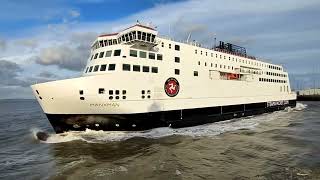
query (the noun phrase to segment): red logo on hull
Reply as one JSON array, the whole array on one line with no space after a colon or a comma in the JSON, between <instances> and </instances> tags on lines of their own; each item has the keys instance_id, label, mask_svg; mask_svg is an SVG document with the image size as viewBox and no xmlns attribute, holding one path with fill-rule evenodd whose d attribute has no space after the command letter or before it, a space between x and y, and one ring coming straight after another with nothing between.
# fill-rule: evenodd
<instances>
[{"instance_id":1,"label":"red logo on hull","mask_svg":"<svg viewBox=\"0 0 320 180\"><path fill-rule=\"evenodd\" d=\"M174 97L178 94L180 89L179 82L174 78L169 78L165 83L164 89L165 89L166 94L170 97Z\"/></svg>"}]
</instances>

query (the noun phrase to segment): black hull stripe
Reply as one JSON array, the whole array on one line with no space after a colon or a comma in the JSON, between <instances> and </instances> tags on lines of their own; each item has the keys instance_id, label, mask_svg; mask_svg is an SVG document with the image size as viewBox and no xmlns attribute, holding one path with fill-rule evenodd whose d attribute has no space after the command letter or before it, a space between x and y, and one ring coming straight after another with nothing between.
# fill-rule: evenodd
<instances>
[{"instance_id":1,"label":"black hull stripe","mask_svg":"<svg viewBox=\"0 0 320 180\"><path fill-rule=\"evenodd\" d=\"M290 100L289 104L267 107L267 102L261 103L247 104L227 106L190 109L186 109L170 111L154 112L149 113L127 114L118 115L116 114L104 114L106 115L94 114L90 115L86 114L46 114L56 133L60 133L68 131L83 131L86 129L110 131L137 131L146 130L159 127L169 127L176 128L193 126L236 118L261 114L285 109L287 107L296 107L296 100Z\"/></svg>"}]
</instances>

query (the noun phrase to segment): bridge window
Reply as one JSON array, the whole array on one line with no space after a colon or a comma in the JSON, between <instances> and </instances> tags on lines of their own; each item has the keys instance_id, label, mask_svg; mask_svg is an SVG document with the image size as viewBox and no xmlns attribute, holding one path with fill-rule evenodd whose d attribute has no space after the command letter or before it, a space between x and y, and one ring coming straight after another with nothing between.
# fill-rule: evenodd
<instances>
[{"instance_id":1,"label":"bridge window","mask_svg":"<svg viewBox=\"0 0 320 180\"><path fill-rule=\"evenodd\" d=\"M180 51L180 46L179 45L175 45L175 50Z\"/></svg>"},{"instance_id":2,"label":"bridge window","mask_svg":"<svg viewBox=\"0 0 320 180\"><path fill-rule=\"evenodd\" d=\"M151 35L151 42L154 42L155 40L155 35Z\"/></svg>"},{"instance_id":3,"label":"bridge window","mask_svg":"<svg viewBox=\"0 0 320 180\"><path fill-rule=\"evenodd\" d=\"M155 59L155 54L153 53L149 53L149 59Z\"/></svg>"},{"instance_id":4,"label":"bridge window","mask_svg":"<svg viewBox=\"0 0 320 180\"><path fill-rule=\"evenodd\" d=\"M135 50L130 50L130 56L135 57L137 57L137 51Z\"/></svg>"},{"instance_id":5,"label":"bridge window","mask_svg":"<svg viewBox=\"0 0 320 180\"><path fill-rule=\"evenodd\" d=\"M106 66L106 64L103 64L102 66L101 64L100 71L106 71L107 64Z\"/></svg>"},{"instance_id":6,"label":"bridge window","mask_svg":"<svg viewBox=\"0 0 320 180\"><path fill-rule=\"evenodd\" d=\"M132 32L133 38L135 41L136 37L137 32L135 31Z\"/></svg>"},{"instance_id":7,"label":"bridge window","mask_svg":"<svg viewBox=\"0 0 320 180\"><path fill-rule=\"evenodd\" d=\"M92 72L93 66L91 66L89 70L89 72Z\"/></svg>"},{"instance_id":8,"label":"bridge window","mask_svg":"<svg viewBox=\"0 0 320 180\"><path fill-rule=\"evenodd\" d=\"M176 63L180 63L180 57L175 57L175 61Z\"/></svg>"},{"instance_id":9,"label":"bridge window","mask_svg":"<svg viewBox=\"0 0 320 180\"><path fill-rule=\"evenodd\" d=\"M138 31L138 39L141 40L142 39L142 35L141 37L142 34L141 31Z\"/></svg>"},{"instance_id":10,"label":"bridge window","mask_svg":"<svg viewBox=\"0 0 320 180\"><path fill-rule=\"evenodd\" d=\"M102 58L104 56L104 52L100 52L99 57L100 58Z\"/></svg>"},{"instance_id":11,"label":"bridge window","mask_svg":"<svg viewBox=\"0 0 320 180\"><path fill-rule=\"evenodd\" d=\"M94 57L94 59L97 59L98 55L98 53L96 53Z\"/></svg>"},{"instance_id":12,"label":"bridge window","mask_svg":"<svg viewBox=\"0 0 320 180\"><path fill-rule=\"evenodd\" d=\"M100 45L100 47L104 47L103 41L99 41Z\"/></svg>"},{"instance_id":13,"label":"bridge window","mask_svg":"<svg viewBox=\"0 0 320 180\"><path fill-rule=\"evenodd\" d=\"M140 51L139 54L140 58L146 58L147 54L146 56L147 53L143 51Z\"/></svg>"},{"instance_id":14,"label":"bridge window","mask_svg":"<svg viewBox=\"0 0 320 180\"><path fill-rule=\"evenodd\" d=\"M142 34L142 40L145 41L146 39L146 33L144 31Z\"/></svg>"},{"instance_id":15,"label":"bridge window","mask_svg":"<svg viewBox=\"0 0 320 180\"><path fill-rule=\"evenodd\" d=\"M121 52L121 50L115 50L114 52L114 56L120 56Z\"/></svg>"},{"instance_id":16,"label":"bridge window","mask_svg":"<svg viewBox=\"0 0 320 180\"><path fill-rule=\"evenodd\" d=\"M150 72L150 70L149 66L143 66L143 72Z\"/></svg>"},{"instance_id":17,"label":"bridge window","mask_svg":"<svg viewBox=\"0 0 320 180\"><path fill-rule=\"evenodd\" d=\"M123 64L123 71L130 71L131 67L130 69L130 64Z\"/></svg>"},{"instance_id":18,"label":"bridge window","mask_svg":"<svg viewBox=\"0 0 320 180\"><path fill-rule=\"evenodd\" d=\"M158 73L158 67L152 67L151 70L152 73Z\"/></svg>"},{"instance_id":19,"label":"bridge window","mask_svg":"<svg viewBox=\"0 0 320 180\"><path fill-rule=\"evenodd\" d=\"M90 60L92 60L94 56L95 55L92 55Z\"/></svg>"},{"instance_id":20,"label":"bridge window","mask_svg":"<svg viewBox=\"0 0 320 180\"><path fill-rule=\"evenodd\" d=\"M162 54L157 54L157 60L163 60L163 58Z\"/></svg>"},{"instance_id":21,"label":"bridge window","mask_svg":"<svg viewBox=\"0 0 320 180\"><path fill-rule=\"evenodd\" d=\"M111 57L112 53L112 50L108 51L106 51L106 57Z\"/></svg>"},{"instance_id":22,"label":"bridge window","mask_svg":"<svg viewBox=\"0 0 320 180\"><path fill-rule=\"evenodd\" d=\"M140 72L140 66L138 65L133 65L133 71L138 72Z\"/></svg>"},{"instance_id":23,"label":"bridge window","mask_svg":"<svg viewBox=\"0 0 320 180\"><path fill-rule=\"evenodd\" d=\"M85 73L87 73L89 68L90 67L87 67Z\"/></svg>"},{"instance_id":24,"label":"bridge window","mask_svg":"<svg viewBox=\"0 0 320 180\"><path fill-rule=\"evenodd\" d=\"M147 41L150 42L151 38L151 34L149 33L147 33Z\"/></svg>"},{"instance_id":25,"label":"bridge window","mask_svg":"<svg viewBox=\"0 0 320 180\"><path fill-rule=\"evenodd\" d=\"M114 71L115 70L115 66L117 65L113 64L109 64L108 69L110 71Z\"/></svg>"}]
</instances>

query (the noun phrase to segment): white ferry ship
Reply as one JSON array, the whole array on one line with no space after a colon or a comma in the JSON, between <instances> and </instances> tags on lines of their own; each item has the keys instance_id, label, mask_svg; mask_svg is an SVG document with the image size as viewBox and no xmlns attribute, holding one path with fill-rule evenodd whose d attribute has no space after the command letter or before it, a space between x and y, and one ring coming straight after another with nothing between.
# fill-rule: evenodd
<instances>
[{"instance_id":1,"label":"white ferry ship","mask_svg":"<svg viewBox=\"0 0 320 180\"><path fill-rule=\"evenodd\" d=\"M191 126L281 110L289 106L296 106L296 94L290 88L288 74L281 65L272 64L252 56L248 56L245 48L228 43L220 42L215 48L205 48L195 41L189 42L180 42L158 36L158 32L155 28L138 23L118 33L99 35L92 45L91 54L84 69L82 77L43 83L32 85L33 92L56 133L61 133L67 131L81 131L87 129L111 131L137 131L160 127L170 127L174 128Z\"/></svg>"}]
</instances>

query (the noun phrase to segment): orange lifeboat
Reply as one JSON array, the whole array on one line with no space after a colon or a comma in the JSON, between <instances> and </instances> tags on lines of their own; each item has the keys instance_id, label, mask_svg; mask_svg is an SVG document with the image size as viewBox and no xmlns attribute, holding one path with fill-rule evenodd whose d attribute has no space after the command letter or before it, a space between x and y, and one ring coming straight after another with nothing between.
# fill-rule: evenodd
<instances>
[{"instance_id":1,"label":"orange lifeboat","mask_svg":"<svg viewBox=\"0 0 320 180\"><path fill-rule=\"evenodd\" d=\"M227 79L230 80L235 80L239 79L239 74L228 73L227 75Z\"/></svg>"}]
</instances>

